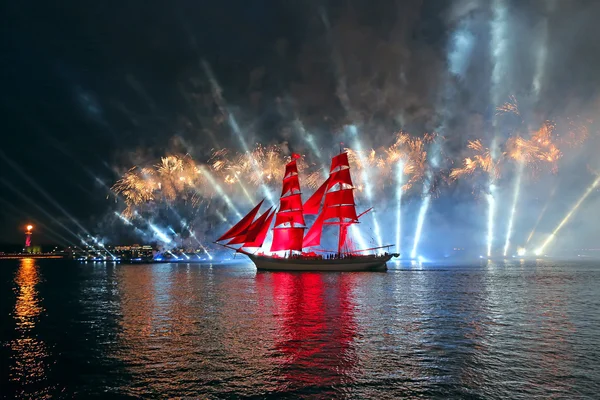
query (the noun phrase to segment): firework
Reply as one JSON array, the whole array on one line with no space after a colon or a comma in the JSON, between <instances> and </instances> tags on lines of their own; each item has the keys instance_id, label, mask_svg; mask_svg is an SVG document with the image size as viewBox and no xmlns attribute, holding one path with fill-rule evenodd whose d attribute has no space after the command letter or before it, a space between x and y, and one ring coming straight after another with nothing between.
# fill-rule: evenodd
<instances>
[{"instance_id":1,"label":"firework","mask_svg":"<svg viewBox=\"0 0 600 400\"><path fill-rule=\"evenodd\" d=\"M450 178L454 180L467 175L473 175L476 171L480 170L496 178L500 177L500 156L497 161L492 157L490 149L484 147L480 140L476 140L472 141L469 141L467 147L475 154L470 157L466 157L462 162L462 167L452 169L450 173Z\"/></svg>"},{"instance_id":2,"label":"firework","mask_svg":"<svg viewBox=\"0 0 600 400\"><path fill-rule=\"evenodd\" d=\"M547 120L538 130L533 132L529 140L523 138L519 136L511 138L507 142L507 156L512 159L517 161L522 162L526 165L532 165L539 168L541 162L551 164L553 173L558 171L558 160L562 157L562 153L556 144L555 124Z\"/></svg>"},{"instance_id":3,"label":"firework","mask_svg":"<svg viewBox=\"0 0 600 400\"><path fill-rule=\"evenodd\" d=\"M510 96L509 99L510 101L505 103L502 105L496 108L496 115L507 114L513 114L519 116L521 115L519 109L518 103L516 97L514 96Z\"/></svg>"},{"instance_id":4,"label":"firework","mask_svg":"<svg viewBox=\"0 0 600 400\"><path fill-rule=\"evenodd\" d=\"M197 166L189 156L173 156L161 157L161 162L152 167L133 167L119 180L115 184L112 189L115 193L123 196L126 206L123 215L129 217L133 216L136 207L155 201L165 201L170 202L180 199L190 202L194 205L198 205L201 198L198 188L203 179Z\"/></svg>"},{"instance_id":5,"label":"firework","mask_svg":"<svg viewBox=\"0 0 600 400\"><path fill-rule=\"evenodd\" d=\"M432 141L434 136L427 134L422 138L412 136L404 132L397 133L395 142L388 148L379 148L378 150L358 151L348 148L344 149L348 153L349 161L354 170L360 171L366 168L375 172L371 178L375 180L374 186L384 189L386 187L396 185L395 178L397 171L392 167L402 161L403 169L403 176L406 177L402 187L403 192L409 190L415 182L421 181L424 177L427 165L427 152L425 149L426 145ZM362 174L356 174L356 185L359 192L365 186L365 182L361 181Z\"/></svg>"}]
</instances>

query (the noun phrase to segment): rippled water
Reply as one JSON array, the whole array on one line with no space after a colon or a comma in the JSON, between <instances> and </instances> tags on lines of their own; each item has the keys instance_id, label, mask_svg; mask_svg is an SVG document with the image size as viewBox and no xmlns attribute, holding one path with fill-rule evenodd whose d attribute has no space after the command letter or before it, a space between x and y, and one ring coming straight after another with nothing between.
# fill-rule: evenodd
<instances>
[{"instance_id":1,"label":"rippled water","mask_svg":"<svg viewBox=\"0 0 600 400\"><path fill-rule=\"evenodd\" d=\"M524 398L598 398L600 389L600 268L596 263L553 263L400 266L385 273L257 273L251 265L146 264L140 265L78 264L62 260L30 260L0 261L0 392L4 397L35 398L64 397L160 398L186 396L205 398L269 397L276 398Z\"/></svg>"}]
</instances>

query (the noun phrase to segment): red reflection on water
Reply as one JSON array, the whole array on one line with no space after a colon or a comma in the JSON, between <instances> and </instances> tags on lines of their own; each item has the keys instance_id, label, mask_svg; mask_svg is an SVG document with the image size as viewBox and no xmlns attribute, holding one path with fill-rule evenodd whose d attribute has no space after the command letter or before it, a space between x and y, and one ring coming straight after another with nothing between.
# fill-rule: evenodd
<instances>
[{"instance_id":1,"label":"red reflection on water","mask_svg":"<svg viewBox=\"0 0 600 400\"><path fill-rule=\"evenodd\" d=\"M280 366L283 380L281 389L286 390L310 387L320 387L346 383L352 379L351 374L357 364L357 357L354 351L353 343L356 332L353 305L350 300L351 296L349 281L352 275L325 275L317 273L271 273L274 300L281 323L281 330L275 338L274 347L284 356Z\"/></svg>"}]
</instances>

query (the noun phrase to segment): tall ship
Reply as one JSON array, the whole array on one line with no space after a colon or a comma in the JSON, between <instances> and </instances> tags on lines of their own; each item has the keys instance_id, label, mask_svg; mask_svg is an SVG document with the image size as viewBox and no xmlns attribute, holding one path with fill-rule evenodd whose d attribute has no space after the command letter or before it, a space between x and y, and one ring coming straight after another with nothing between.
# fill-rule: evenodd
<instances>
[{"instance_id":1,"label":"tall ship","mask_svg":"<svg viewBox=\"0 0 600 400\"><path fill-rule=\"evenodd\" d=\"M347 152L342 152L332 158L329 176L308 200L303 204L297 165L298 154L292 154L291 161L286 164L282 185L282 189L278 208L271 207L257 217L264 200L260 201L252 210L218 239L216 243L248 256L258 270L317 271L356 271L385 270L387 261L400 255L386 252L382 254L366 254L366 252L392 247L387 246L356 250L348 236L348 231L351 226L359 223L359 219L373 209L357 214ZM320 249L324 228L331 225L337 228L337 250ZM265 253L262 248L272 223L272 241L269 254ZM309 228L304 220L306 215L317 215L314 221Z\"/></svg>"}]
</instances>

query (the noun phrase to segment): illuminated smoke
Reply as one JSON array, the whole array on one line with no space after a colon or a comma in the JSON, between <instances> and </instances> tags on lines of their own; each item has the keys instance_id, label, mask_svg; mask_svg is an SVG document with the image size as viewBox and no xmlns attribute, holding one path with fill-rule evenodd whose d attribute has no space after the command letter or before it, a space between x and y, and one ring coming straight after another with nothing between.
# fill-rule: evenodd
<instances>
[{"instance_id":1,"label":"illuminated smoke","mask_svg":"<svg viewBox=\"0 0 600 400\"><path fill-rule=\"evenodd\" d=\"M598 176L590 186L586 190L580 198L550 235L544 242L535 252L536 255L542 255L545 249L551 241L555 238L557 234L561 229L569 220L576 211L585 200L592 192L597 186L600 182L600 176Z\"/></svg>"},{"instance_id":2,"label":"illuminated smoke","mask_svg":"<svg viewBox=\"0 0 600 400\"><path fill-rule=\"evenodd\" d=\"M509 249L511 237L513 232L513 225L520 193L521 187L521 182L523 171L523 162L518 162L517 176L515 182L513 196L513 200L509 220L506 237L503 253L503 256L506 257Z\"/></svg>"}]
</instances>

